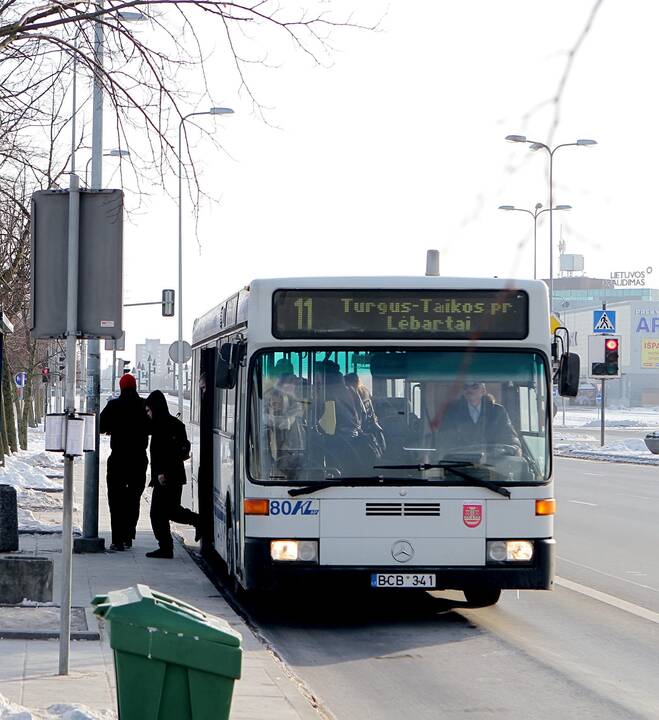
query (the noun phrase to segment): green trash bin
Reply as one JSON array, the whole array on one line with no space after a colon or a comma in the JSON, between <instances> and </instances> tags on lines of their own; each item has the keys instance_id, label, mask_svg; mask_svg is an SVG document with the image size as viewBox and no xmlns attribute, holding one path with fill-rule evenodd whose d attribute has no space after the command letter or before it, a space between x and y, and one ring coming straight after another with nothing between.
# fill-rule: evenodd
<instances>
[{"instance_id":1,"label":"green trash bin","mask_svg":"<svg viewBox=\"0 0 659 720\"><path fill-rule=\"evenodd\" d=\"M209 615L173 597L158 592L145 585L136 586L96 596L93 600L94 614L108 622L110 642L114 652L118 707L120 720L225 720L229 718L234 681L240 677L242 655L241 636L222 619Z\"/></svg>"}]
</instances>

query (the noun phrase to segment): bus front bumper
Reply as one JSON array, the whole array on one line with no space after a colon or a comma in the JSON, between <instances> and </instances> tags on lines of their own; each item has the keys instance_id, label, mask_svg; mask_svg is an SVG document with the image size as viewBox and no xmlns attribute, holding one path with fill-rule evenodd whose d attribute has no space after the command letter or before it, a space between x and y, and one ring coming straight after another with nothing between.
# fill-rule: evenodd
<instances>
[{"instance_id":1,"label":"bus front bumper","mask_svg":"<svg viewBox=\"0 0 659 720\"><path fill-rule=\"evenodd\" d=\"M534 553L531 563L496 563L479 566L441 566L437 567L421 566L336 566L297 562L273 562L270 556L270 540L263 538L246 538L244 564L245 572L242 584L247 590L266 589L286 586L301 582L311 585L336 584L340 576L342 584L349 584L357 589L368 589L371 585L372 574L435 574L437 590L461 590L474 588L525 589L552 589L555 569L555 539L534 539Z\"/></svg>"}]
</instances>

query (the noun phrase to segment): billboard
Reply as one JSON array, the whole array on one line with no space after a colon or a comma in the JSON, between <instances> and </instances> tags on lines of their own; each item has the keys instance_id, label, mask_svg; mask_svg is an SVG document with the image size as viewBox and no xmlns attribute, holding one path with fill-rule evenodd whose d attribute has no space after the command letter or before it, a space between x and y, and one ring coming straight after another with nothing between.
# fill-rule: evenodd
<instances>
[{"instance_id":1,"label":"billboard","mask_svg":"<svg viewBox=\"0 0 659 720\"><path fill-rule=\"evenodd\" d=\"M649 338L643 338L641 341L641 361L640 365L642 369L659 369L659 337L653 337Z\"/></svg>"}]
</instances>

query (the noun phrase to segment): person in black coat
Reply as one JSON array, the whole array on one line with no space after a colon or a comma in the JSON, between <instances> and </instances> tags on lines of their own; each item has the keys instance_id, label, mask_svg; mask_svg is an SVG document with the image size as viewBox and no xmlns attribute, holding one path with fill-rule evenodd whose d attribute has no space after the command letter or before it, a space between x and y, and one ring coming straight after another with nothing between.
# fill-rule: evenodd
<instances>
[{"instance_id":1,"label":"person in black coat","mask_svg":"<svg viewBox=\"0 0 659 720\"><path fill-rule=\"evenodd\" d=\"M153 488L150 517L154 535L159 545L159 549L145 554L149 558L173 558L173 541L170 528L170 521L191 525L197 529L195 540L199 539L201 532L200 518L198 514L181 506L182 489L187 480L183 461L189 457L190 444L188 440L183 422L170 414L166 399L161 391L155 390L146 399L146 411L151 420L151 442L150 446L151 478L150 484Z\"/></svg>"},{"instance_id":2,"label":"person in black coat","mask_svg":"<svg viewBox=\"0 0 659 720\"><path fill-rule=\"evenodd\" d=\"M494 401L493 397L487 393L485 384L480 381L464 384L463 396L447 408L440 430L440 444L444 453L459 452L468 448L481 448L484 452L496 445L505 445L518 454L521 452L521 444L505 408Z\"/></svg>"},{"instance_id":3,"label":"person in black coat","mask_svg":"<svg viewBox=\"0 0 659 720\"><path fill-rule=\"evenodd\" d=\"M149 422L145 412L145 401L137 394L135 377L125 373L119 380L120 396L109 401L100 415L99 432L110 435L111 452L107 462L107 481L112 537L110 549L114 551L121 551L132 546L139 517L140 501L146 482L147 458L146 449L148 444Z\"/></svg>"}]
</instances>

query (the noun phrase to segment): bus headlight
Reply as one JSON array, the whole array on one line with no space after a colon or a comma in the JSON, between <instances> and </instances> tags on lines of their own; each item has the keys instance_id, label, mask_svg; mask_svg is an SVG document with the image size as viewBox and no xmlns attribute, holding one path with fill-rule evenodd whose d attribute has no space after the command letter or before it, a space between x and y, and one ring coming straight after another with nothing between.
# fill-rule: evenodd
<instances>
[{"instance_id":1,"label":"bus headlight","mask_svg":"<svg viewBox=\"0 0 659 720\"><path fill-rule=\"evenodd\" d=\"M527 562L531 560L533 556L533 542L529 540L496 540L487 542L487 560L494 562L511 562L520 561Z\"/></svg>"},{"instance_id":2,"label":"bus headlight","mask_svg":"<svg viewBox=\"0 0 659 720\"><path fill-rule=\"evenodd\" d=\"M271 543L271 556L272 560L277 561L318 562L318 541L314 540L273 540Z\"/></svg>"}]
</instances>

